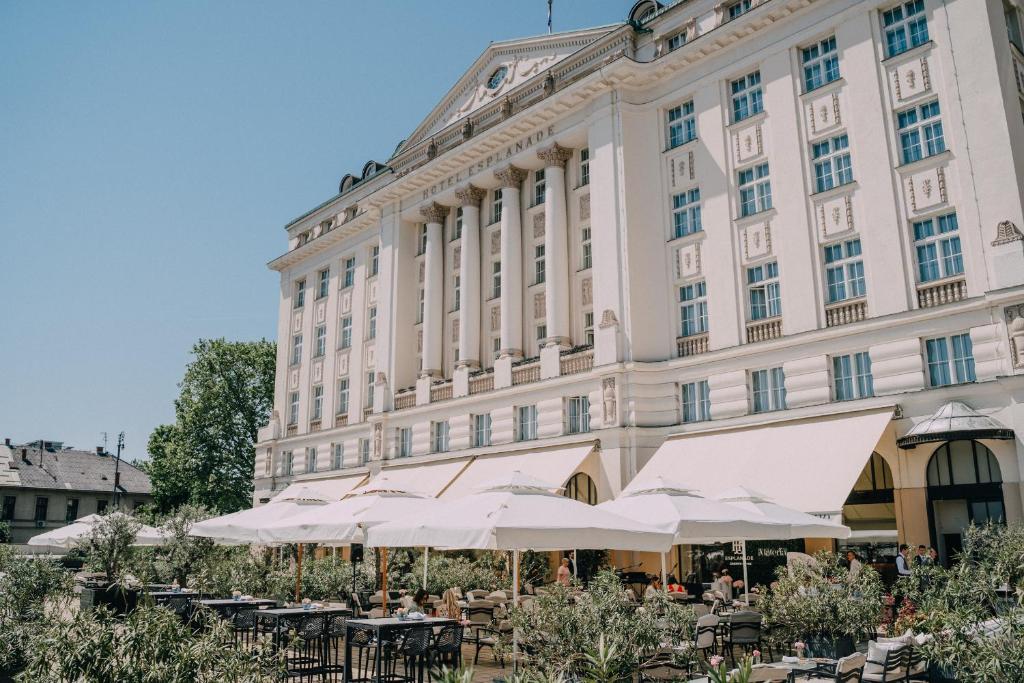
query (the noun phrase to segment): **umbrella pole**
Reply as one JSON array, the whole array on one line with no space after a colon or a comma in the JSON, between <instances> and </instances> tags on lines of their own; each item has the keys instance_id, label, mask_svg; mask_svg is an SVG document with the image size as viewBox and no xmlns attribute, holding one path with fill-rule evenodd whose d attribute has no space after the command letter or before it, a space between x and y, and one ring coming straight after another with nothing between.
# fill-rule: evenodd
<instances>
[{"instance_id":1,"label":"umbrella pole","mask_svg":"<svg viewBox=\"0 0 1024 683\"><path fill-rule=\"evenodd\" d=\"M301 601L301 585L302 571L303 549L303 543L298 543L297 560L297 570L296 574L295 597L296 602Z\"/></svg>"},{"instance_id":2,"label":"umbrella pole","mask_svg":"<svg viewBox=\"0 0 1024 683\"><path fill-rule=\"evenodd\" d=\"M386 547L382 547L381 552L382 574L381 579L382 605L384 617L387 617L389 604L388 596L388 587L387 580L388 576L387 559L388 559Z\"/></svg>"},{"instance_id":3,"label":"umbrella pole","mask_svg":"<svg viewBox=\"0 0 1024 683\"><path fill-rule=\"evenodd\" d=\"M426 590L428 578L429 547L425 546L424 549L424 559L423 582L422 586L425 591Z\"/></svg>"},{"instance_id":4,"label":"umbrella pole","mask_svg":"<svg viewBox=\"0 0 1024 683\"><path fill-rule=\"evenodd\" d=\"M519 549L513 550L513 565L512 569L513 579L512 585L513 595L513 607L518 609L519 603ZM518 652L518 639L516 630L513 628L513 649L512 656L513 672L515 672Z\"/></svg>"},{"instance_id":5,"label":"umbrella pole","mask_svg":"<svg viewBox=\"0 0 1024 683\"><path fill-rule=\"evenodd\" d=\"M664 552L660 553L661 567L661 578L662 588L664 591L667 587L666 555Z\"/></svg>"},{"instance_id":6,"label":"umbrella pole","mask_svg":"<svg viewBox=\"0 0 1024 683\"><path fill-rule=\"evenodd\" d=\"M743 566L743 573L744 591L746 604L749 608L750 602L749 598L750 592L750 588L748 582L747 548L745 539L742 542Z\"/></svg>"},{"instance_id":7,"label":"umbrella pole","mask_svg":"<svg viewBox=\"0 0 1024 683\"><path fill-rule=\"evenodd\" d=\"M577 551L575 548L572 552L572 556L573 570L574 578L578 580L578 570Z\"/></svg>"}]
</instances>

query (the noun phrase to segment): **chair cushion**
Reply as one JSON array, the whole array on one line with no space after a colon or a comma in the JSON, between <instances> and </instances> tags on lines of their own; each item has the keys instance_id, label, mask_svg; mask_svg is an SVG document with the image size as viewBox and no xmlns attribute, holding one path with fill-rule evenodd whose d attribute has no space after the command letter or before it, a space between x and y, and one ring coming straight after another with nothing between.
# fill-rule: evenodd
<instances>
[{"instance_id":1,"label":"chair cushion","mask_svg":"<svg viewBox=\"0 0 1024 683\"><path fill-rule=\"evenodd\" d=\"M902 643L897 642L883 643L871 640L868 645L867 659L863 674L863 680L881 680L881 675L884 670L884 663L889 650L902 645ZM869 676L875 676L878 678L869 678Z\"/></svg>"}]
</instances>

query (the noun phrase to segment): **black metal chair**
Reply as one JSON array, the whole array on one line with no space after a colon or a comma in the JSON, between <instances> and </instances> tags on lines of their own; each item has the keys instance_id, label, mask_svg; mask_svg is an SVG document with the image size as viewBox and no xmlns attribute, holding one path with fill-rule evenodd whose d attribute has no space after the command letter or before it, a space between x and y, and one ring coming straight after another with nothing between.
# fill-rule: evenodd
<instances>
[{"instance_id":1,"label":"black metal chair","mask_svg":"<svg viewBox=\"0 0 1024 683\"><path fill-rule=\"evenodd\" d=\"M836 663L834 670L830 672L821 668L807 673L808 678L822 679L836 683L860 683L865 666L866 658L864 654L859 652L839 659Z\"/></svg>"},{"instance_id":2,"label":"black metal chair","mask_svg":"<svg viewBox=\"0 0 1024 683\"><path fill-rule=\"evenodd\" d=\"M475 644L474 666L478 663L480 651L485 647L489 647L502 668L504 668L504 658L498 646L503 644L511 638L513 630L512 623L508 620L502 620L497 624L497 628L486 627L477 629Z\"/></svg>"},{"instance_id":3,"label":"black metal chair","mask_svg":"<svg viewBox=\"0 0 1024 683\"><path fill-rule=\"evenodd\" d=\"M324 677L324 640L327 629L327 617L322 615L304 616L298 620L288 623L289 631L284 636L284 645L290 650L286 656L286 677L312 681L314 677ZM294 627L294 640L290 633Z\"/></svg>"},{"instance_id":4,"label":"black metal chair","mask_svg":"<svg viewBox=\"0 0 1024 683\"><path fill-rule=\"evenodd\" d=\"M931 674L928 662L920 649L916 647L911 647L908 660L908 681L913 681L931 683Z\"/></svg>"},{"instance_id":5,"label":"black metal chair","mask_svg":"<svg viewBox=\"0 0 1024 683\"><path fill-rule=\"evenodd\" d=\"M464 635L464 628L460 625L445 625L435 634L428 661L428 669L432 672L436 665L443 665L453 670L461 668L461 651Z\"/></svg>"},{"instance_id":6,"label":"black metal chair","mask_svg":"<svg viewBox=\"0 0 1024 683\"><path fill-rule=\"evenodd\" d=\"M385 675L386 680L395 683L421 683L424 678L424 671L429 652L432 635L432 628L428 626L422 626L404 630L401 639L392 647L387 649L389 656L386 664ZM397 664L400 660L402 664L402 675L397 674Z\"/></svg>"},{"instance_id":7,"label":"black metal chair","mask_svg":"<svg viewBox=\"0 0 1024 683\"><path fill-rule=\"evenodd\" d=\"M348 641L346 645L353 649L352 670L347 676L354 681L369 681L375 679L377 673L375 665L376 661L376 650L379 644L376 639L373 629L365 628L348 629Z\"/></svg>"},{"instance_id":8,"label":"black metal chair","mask_svg":"<svg viewBox=\"0 0 1024 683\"><path fill-rule=\"evenodd\" d=\"M232 631L233 644L237 647L247 647L251 644L256 624L258 609L239 609L230 619Z\"/></svg>"},{"instance_id":9,"label":"black metal chair","mask_svg":"<svg viewBox=\"0 0 1024 683\"><path fill-rule=\"evenodd\" d=\"M736 662L735 651L736 645L740 647L745 653L761 647L761 626L762 616L759 612L747 611L738 611L731 615L726 623L726 627L723 637L723 648L727 648L729 655L735 667Z\"/></svg>"},{"instance_id":10,"label":"black metal chair","mask_svg":"<svg viewBox=\"0 0 1024 683\"><path fill-rule=\"evenodd\" d=\"M328 616L327 630L324 639L324 671L330 677L344 672L344 640L346 632L347 620L345 616L336 614Z\"/></svg>"},{"instance_id":11,"label":"black metal chair","mask_svg":"<svg viewBox=\"0 0 1024 683\"><path fill-rule=\"evenodd\" d=\"M487 629L491 628L494 622L494 606L492 602L488 601L477 601L468 605L467 612L470 632L465 638L470 642L476 642L479 637L479 632L483 629Z\"/></svg>"}]
</instances>

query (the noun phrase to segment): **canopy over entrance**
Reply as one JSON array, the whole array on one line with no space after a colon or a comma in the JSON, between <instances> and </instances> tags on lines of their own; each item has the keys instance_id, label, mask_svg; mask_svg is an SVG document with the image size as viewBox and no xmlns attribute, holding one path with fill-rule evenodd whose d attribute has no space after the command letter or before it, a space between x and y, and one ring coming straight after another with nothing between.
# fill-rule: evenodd
<instances>
[{"instance_id":1,"label":"canopy over entrance","mask_svg":"<svg viewBox=\"0 0 1024 683\"><path fill-rule=\"evenodd\" d=\"M466 468L444 491L440 497L444 499L454 499L478 492L481 487L494 481L509 472L518 471L525 475L561 486L565 484L594 450L596 443L589 441L581 444L520 452L504 453L477 457Z\"/></svg>"},{"instance_id":2,"label":"canopy over entrance","mask_svg":"<svg viewBox=\"0 0 1024 683\"><path fill-rule=\"evenodd\" d=\"M782 505L807 513L832 515L840 512L850 492L891 420L893 408L872 410L683 436L667 440L635 478L637 484L652 481L659 476L678 481L709 496L717 496L725 490L738 484L755 489Z\"/></svg>"},{"instance_id":3,"label":"canopy over entrance","mask_svg":"<svg viewBox=\"0 0 1024 683\"><path fill-rule=\"evenodd\" d=\"M961 402L953 401L943 405L932 415L916 425L904 436L896 440L900 448L909 449L923 443L978 439L1014 440L1014 432L993 418L980 413Z\"/></svg>"}]
</instances>

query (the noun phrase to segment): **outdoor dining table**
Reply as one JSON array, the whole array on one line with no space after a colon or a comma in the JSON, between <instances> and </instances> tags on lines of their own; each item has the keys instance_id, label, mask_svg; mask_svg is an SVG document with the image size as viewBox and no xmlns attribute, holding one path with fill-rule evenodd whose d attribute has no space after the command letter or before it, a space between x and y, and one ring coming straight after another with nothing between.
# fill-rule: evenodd
<instances>
[{"instance_id":1,"label":"outdoor dining table","mask_svg":"<svg viewBox=\"0 0 1024 683\"><path fill-rule=\"evenodd\" d=\"M147 591L147 594L153 599L155 603L160 604L174 598L184 598L188 601L198 600L203 598L203 594L197 591L185 590L158 590L154 591Z\"/></svg>"},{"instance_id":2,"label":"outdoor dining table","mask_svg":"<svg viewBox=\"0 0 1024 683\"><path fill-rule=\"evenodd\" d=\"M199 600L199 604L216 612L221 617L227 619L231 619L240 611L248 609L258 609L262 607L273 607L277 604L275 600L267 599L241 599L227 598L225 599L203 599Z\"/></svg>"},{"instance_id":3,"label":"outdoor dining table","mask_svg":"<svg viewBox=\"0 0 1024 683\"><path fill-rule=\"evenodd\" d=\"M457 620L438 617L428 617L421 619L402 619L389 617L372 619L349 619L346 624L346 636L344 666L344 679L346 683L353 681L367 682L374 681L383 681L381 661L381 644L385 642L394 642L396 638L402 631L426 626L435 627L458 624ZM371 631L377 643L374 655L374 667L375 677L353 677L352 662L352 649L353 633Z\"/></svg>"},{"instance_id":4,"label":"outdoor dining table","mask_svg":"<svg viewBox=\"0 0 1024 683\"><path fill-rule=\"evenodd\" d=\"M798 675L810 673L823 673L831 675L834 672L837 660L825 658L815 658L811 659L805 659L795 662L779 661L770 663L770 666L788 669L790 671L789 676L789 681L795 681Z\"/></svg>"},{"instance_id":5,"label":"outdoor dining table","mask_svg":"<svg viewBox=\"0 0 1024 683\"><path fill-rule=\"evenodd\" d=\"M287 644L288 633L293 630L302 637L303 622L309 619L320 617L325 617L323 632L318 636L320 641L318 646L320 661L316 668L324 674L335 673L337 661L332 656L332 639L341 632L338 621L343 621L352 615L352 610L347 607L317 607L313 608L292 607L288 608L279 608L259 609L254 622L254 638L259 638L261 632L270 634L276 648Z\"/></svg>"}]
</instances>

